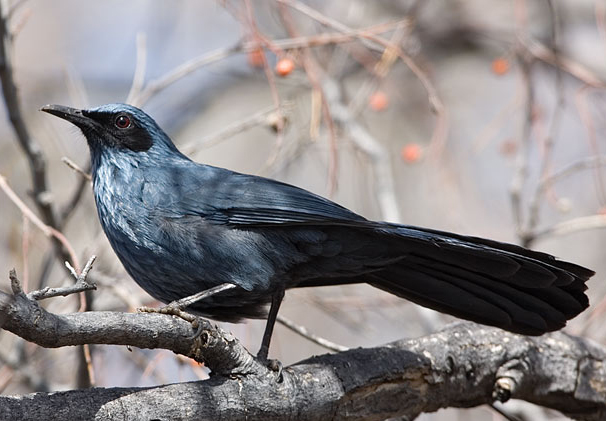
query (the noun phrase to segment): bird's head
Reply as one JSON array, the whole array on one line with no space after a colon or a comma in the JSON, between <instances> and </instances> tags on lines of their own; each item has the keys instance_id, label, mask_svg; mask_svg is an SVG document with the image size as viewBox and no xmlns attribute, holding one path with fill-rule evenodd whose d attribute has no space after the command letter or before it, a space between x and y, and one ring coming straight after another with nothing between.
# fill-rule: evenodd
<instances>
[{"instance_id":1,"label":"bird's head","mask_svg":"<svg viewBox=\"0 0 606 421\"><path fill-rule=\"evenodd\" d=\"M152 151L175 153L181 155L170 139L150 116L138 108L127 104L108 104L96 108L88 109L79 109L58 105L45 105L41 110L66 120L78 127L86 137L94 159L105 152L123 153L132 157L139 155L146 155Z\"/></svg>"}]
</instances>

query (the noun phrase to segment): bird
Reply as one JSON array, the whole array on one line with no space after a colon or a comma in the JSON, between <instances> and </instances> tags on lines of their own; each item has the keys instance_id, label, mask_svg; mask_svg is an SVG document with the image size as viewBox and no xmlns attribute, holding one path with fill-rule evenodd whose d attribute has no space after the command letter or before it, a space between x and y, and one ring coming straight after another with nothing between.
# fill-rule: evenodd
<instances>
[{"instance_id":1,"label":"bird","mask_svg":"<svg viewBox=\"0 0 606 421\"><path fill-rule=\"evenodd\" d=\"M421 227L369 220L330 200L298 187L271 179L198 163L181 153L170 138L147 113L131 105L116 103L89 109L79 109L58 105L45 105L41 110L68 121L80 129L90 149L94 198L100 223L113 249L129 275L149 294L163 303L179 303L187 312L220 321L235 322L250 318L268 318L258 358L267 360L272 331L286 289L365 283L420 305L464 319L525 335L539 335L562 328L589 305L586 282L595 273L585 267L516 245Z\"/></svg>"}]
</instances>

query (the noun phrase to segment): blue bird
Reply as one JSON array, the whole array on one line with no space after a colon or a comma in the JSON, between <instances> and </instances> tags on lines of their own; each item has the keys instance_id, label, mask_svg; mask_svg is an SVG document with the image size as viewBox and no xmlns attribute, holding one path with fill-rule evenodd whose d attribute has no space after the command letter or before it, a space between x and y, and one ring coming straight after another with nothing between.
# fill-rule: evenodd
<instances>
[{"instance_id":1,"label":"blue bird","mask_svg":"<svg viewBox=\"0 0 606 421\"><path fill-rule=\"evenodd\" d=\"M412 226L370 221L331 201L297 187L273 180L197 163L182 154L151 117L138 108L123 104L109 104L97 108L82 110L56 105L48 105L40 109L75 124L86 137L91 152L94 195L101 225L115 252L130 275L148 293L162 302L169 303L202 293L204 298L188 302L187 311L218 320L234 322L244 318L269 318L258 357L266 360L273 327L285 290L289 288L366 283L421 305L462 318L521 334L536 335L559 329L588 306L585 283L595 273L589 269L511 244Z\"/></svg>"}]
</instances>

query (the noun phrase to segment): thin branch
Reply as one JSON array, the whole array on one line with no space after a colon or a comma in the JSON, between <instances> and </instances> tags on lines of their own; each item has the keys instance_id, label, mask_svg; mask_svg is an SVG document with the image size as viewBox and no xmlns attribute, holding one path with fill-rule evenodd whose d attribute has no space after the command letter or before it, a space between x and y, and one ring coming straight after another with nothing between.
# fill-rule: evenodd
<instances>
[{"instance_id":1,"label":"thin branch","mask_svg":"<svg viewBox=\"0 0 606 421\"><path fill-rule=\"evenodd\" d=\"M61 160L64 163L69 167L80 175L85 179L90 182L92 182L92 177L89 172L84 170L68 157L62 157Z\"/></svg>"},{"instance_id":2,"label":"thin branch","mask_svg":"<svg viewBox=\"0 0 606 421\"><path fill-rule=\"evenodd\" d=\"M580 217L561 222L549 227L535 233L534 239L542 238L547 236L564 235L574 233L579 231L601 229L606 228L606 215L597 214L599 215L593 215Z\"/></svg>"},{"instance_id":3,"label":"thin branch","mask_svg":"<svg viewBox=\"0 0 606 421\"><path fill-rule=\"evenodd\" d=\"M555 69L555 84L554 89L556 93L556 102L548 132L543 141L543 151L540 170L541 178L547 177L551 168L556 133L561 121L561 116L565 102L564 91L562 83L562 71L559 62L559 55L558 34L559 18L555 6L551 0L546 0L549 12L551 23L551 46L556 64ZM531 244L533 234L539 223L539 215L542 195L538 184L528 206L528 221L525 229L527 241L527 245Z\"/></svg>"},{"instance_id":4,"label":"thin branch","mask_svg":"<svg viewBox=\"0 0 606 421\"><path fill-rule=\"evenodd\" d=\"M346 135L354 144L358 148L368 156L371 162L374 174L374 187L377 197L377 202L381 211L382 219L386 221L397 222L401 219L396 196L390 157L385 147L376 139L355 119L350 110L342 101L341 91L337 83L332 79L326 78L324 85L324 91L334 119L344 131Z\"/></svg>"},{"instance_id":5,"label":"thin branch","mask_svg":"<svg viewBox=\"0 0 606 421\"><path fill-rule=\"evenodd\" d=\"M59 231L51 226L47 225L32 211L25 204L10 187L7 182L5 177L0 173L0 187L9 198L20 210L24 216L25 216L32 222L48 237L54 238L59 241L67 251L69 258L73 263L73 266L79 269L80 267L78 258L73 248L65 236Z\"/></svg>"},{"instance_id":6,"label":"thin branch","mask_svg":"<svg viewBox=\"0 0 606 421\"><path fill-rule=\"evenodd\" d=\"M32 178L32 193L34 201L44 223L52 227L57 227L56 218L47 182L46 167L46 162L40 146L30 135L20 110L17 87L14 81L10 52L11 44L11 36L7 24L7 19L2 10L2 4L0 4L0 81L2 86L3 96L9 118L18 142L27 158ZM62 254L60 246L57 253Z\"/></svg>"},{"instance_id":7,"label":"thin branch","mask_svg":"<svg viewBox=\"0 0 606 421\"><path fill-rule=\"evenodd\" d=\"M184 77L207 65L220 61L238 53L247 53L259 48L258 42L244 42L231 47L218 49L186 61L162 76L150 82L131 100L130 104L141 107L153 96ZM410 18L397 21L376 25L356 30L341 31L337 33L327 33L314 36L280 39L271 41L272 48L279 49L290 49L306 47L316 47L331 44L346 43L364 37L378 34L389 31L400 24L411 25Z\"/></svg>"},{"instance_id":8,"label":"thin branch","mask_svg":"<svg viewBox=\"0 0 606 421\"><path fill-rule=\"evenodd\" d=\"M303 326L298 325L289 319L285 317L278 314L277 321L294 332L306 339L322 347L334 352L339 352L346 351L350 348L335 343L312 333L306 328Z\"/></svg>"},{"instance_id":9,"label":"thin branch","mask_svg":"<svg viewBox=\"0 0 606 421\"><path fill-rule=\"evenodd\" d=\"M184 153L188 154L194 152L195 150L208 148L214 146L227 139L252 128L264 124L269 125L273 128L276 127L272 124L275 119L280 118L276 115L277 107L271 106L240 120L227 125L217 132L207 136L198 141L193 141L187 144L182 147ZM287 115L284 111L284 108L288 108L288 104L284 104L282 118L286 123Z\"/></svg>"},{"instance_id":10,"label":"thin branch","mask_svg":"<svg viewBox=\"0 0 606 421\"><path fill-rule=\"evenodd\" d=\"M361 34L364 39L363 44L369 49L383 53L385 49L391 48L416 76L426 91L431 110L436 114L436 122L430 143L434 151L439 154L443 147L446 138L448 126L448 114L442 101L437 92L437 90L426 73L417 65L415 61L398 46L380 36L368 34ZM296 0L274 0L280 3L288 6L306 15L322 24L344 32L350 32L352 29L338 21L330 18L324 15L300 1Z\"/></svg>"},{"instance_id":11,"label":"thin branch","mask_svg":"<svg viewBox=\"0 0 606 421\"><path fill-rule=\"evenodd\" d=\"M146 36L144 32L138 32L136 38L136 65L132 83L130 90L127 96L126 103L129 104L133 102L139 95L144 85L147 59Z\"/></svg>"},{"instance_id":12,"label":"thin branch","mask_svg":"<svg viewBox=\"0 0 606 421\"><path fill-rule=\"evenodd\" d=\"M198 69L207 65L222 60L242 50L241 45L231 47L219 49L199 57L189 60L162 76L150 82L141 90L139 94L131 100L131 104L140 107L148 101L153 96L182 78Z\"/></svg>"},{"instance_id":13,"label":"thin branch","mask_svg":"<svg viewBox=\"0 0 606 421\"><path fill-rule=\"evenodd\" d=\"M62 296L67 296L73 294L96 289L96 285L93 283L87 283L86 278L96 258L97 257L93 255L88 261L80 274L67 262L64 262L75 279L76 283L63 287L55 288L46 287L41 290L33 291L27 294L27 297L34 300L41 300L53 297Z\"/></svg>"}]
</instances>

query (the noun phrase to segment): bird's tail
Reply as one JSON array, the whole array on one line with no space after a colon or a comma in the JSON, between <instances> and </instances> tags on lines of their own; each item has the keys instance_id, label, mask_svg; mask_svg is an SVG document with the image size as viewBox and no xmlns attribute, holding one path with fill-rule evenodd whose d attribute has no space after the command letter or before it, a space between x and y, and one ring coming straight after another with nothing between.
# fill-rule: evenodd
<instances>
[{"instance_id":1,"label":"bird's tail","mask_svg":"<svg viewBox=\"0 0 606 421\"><path fill-rule=\"evenodd\" d=\"M367 276L367 282L374 286L427 307L465 319L502 328L516 333L536 335L562 328L568 321L589 306L585 283L595 272L572 263L558 260L551 255L500 242L413 227L389 225L382 232L396 240L391 245L400 243L408 251L401 260Z\"/></svg>"}]
</instances>

